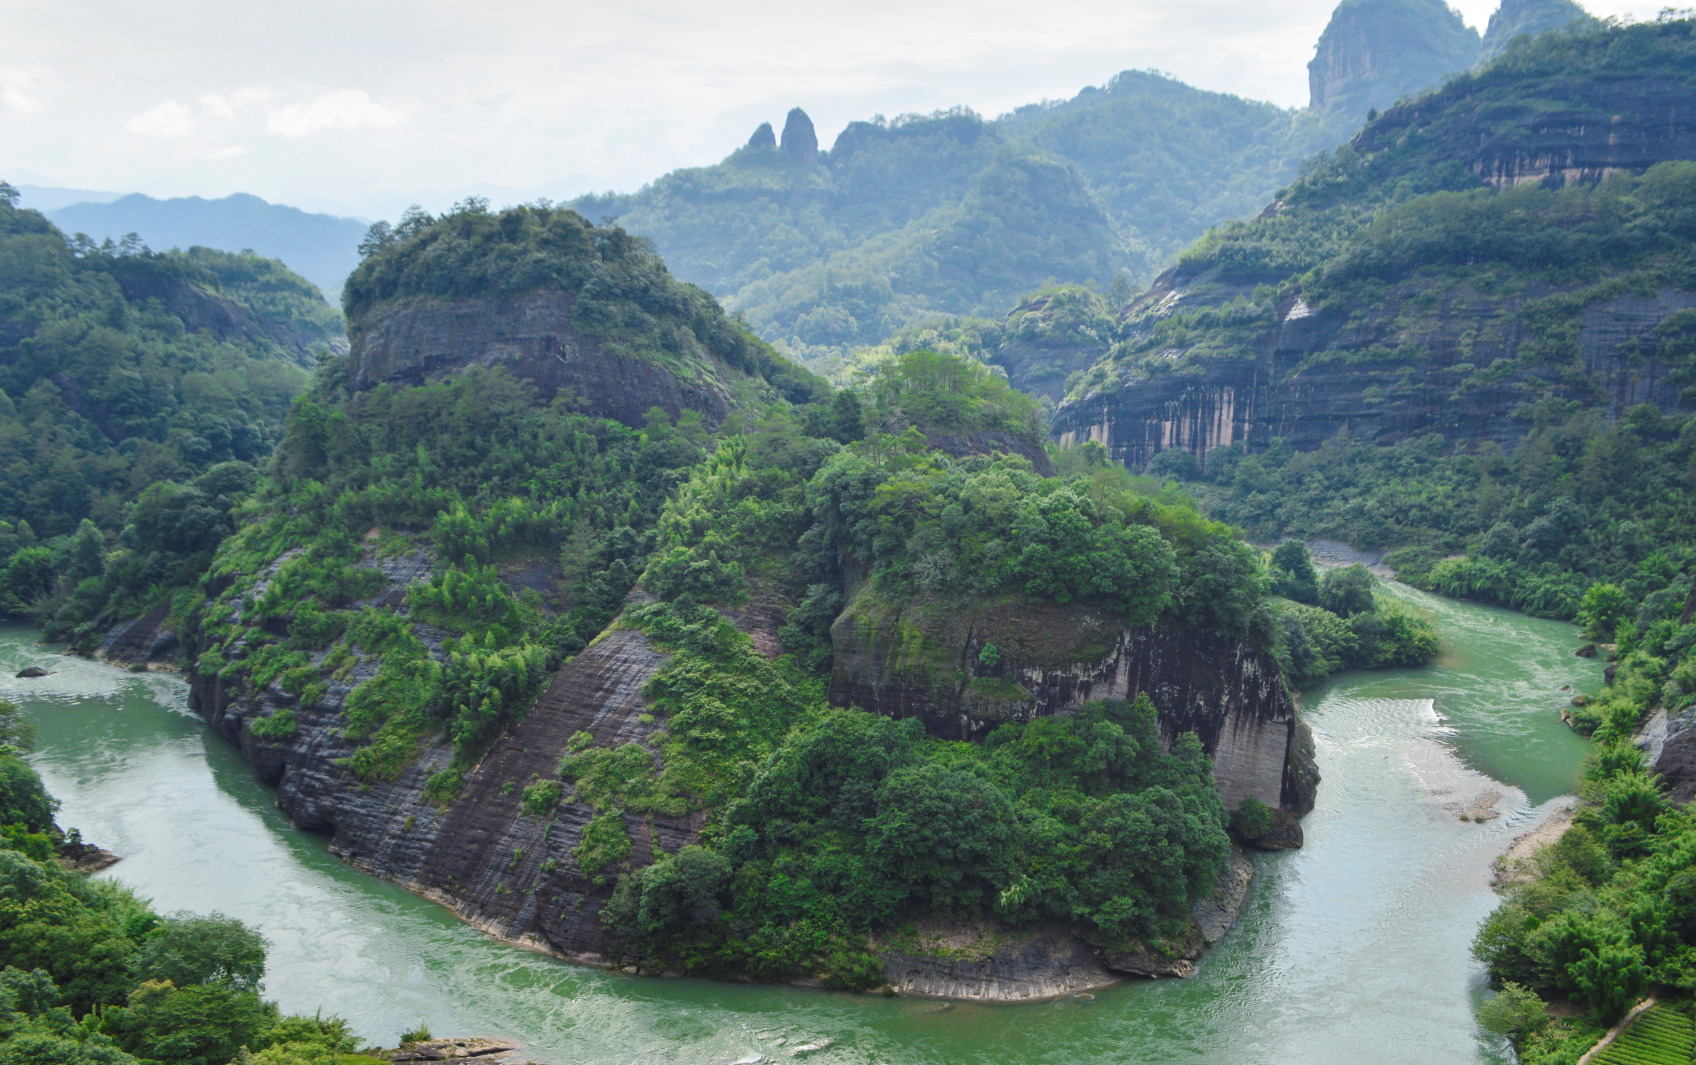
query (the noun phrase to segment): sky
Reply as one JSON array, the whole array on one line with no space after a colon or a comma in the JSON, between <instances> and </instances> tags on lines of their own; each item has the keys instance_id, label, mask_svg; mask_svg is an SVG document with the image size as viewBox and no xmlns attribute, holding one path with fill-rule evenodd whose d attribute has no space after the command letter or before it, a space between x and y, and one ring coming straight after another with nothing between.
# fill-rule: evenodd
<instances>
[{"instance_id":1,"label":"sky","mask_svg":"<svg viewBox=\"0 0 1696 1065\"><path fill-rule=\"evenodd\" d=\"M991 117L1025 103L1068 97L1125 69L1158 69L1198 87L1299 107L1307 103L1306 64L1334 6L1332 0L860 0L832 3L529 0L245 3L200 0L9 0L0 7L0 180L171 197L251 192L274 202L368 218L393 217L410 201L438 210L473 191L500 203L637 187L670 169L714 163L742 143L762 120L779 129L790 106L805 108L826 147L849 121L964 105ZM1595 14L1651 18L1660 5L1606 0L1585 5ZM1496 0L1466 0L1454 6L1482 32Z\"/></svg>"}]
</instances>

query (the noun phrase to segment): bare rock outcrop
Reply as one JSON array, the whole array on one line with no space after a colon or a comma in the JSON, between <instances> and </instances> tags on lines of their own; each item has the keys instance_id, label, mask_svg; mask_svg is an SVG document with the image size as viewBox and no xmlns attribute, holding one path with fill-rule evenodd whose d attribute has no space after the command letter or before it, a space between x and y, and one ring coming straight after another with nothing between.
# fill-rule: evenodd
<instances>
[{"instance_id":1,"label":"bare rock outcrop","mask_svg":"<svg viewBox=\"0 0 1696 1065\"><path fill-rule=\"evenodd\" d=\"M814 127L808 115L801 108L797 107L788 112L779 147L804 163L816 165L819 161L818 141Z\"/></svg>"},{"instance_id":2,"label":"bare rock outcrop","mask_svg":"<svg viewBox=\"0 0 1696 1065\"><path fill-rule=\"evenodd\" d=\"M422 299L377 307L361 323L349 361L349 387L357 391L383 383L414 384L474 367L502 367L535 385L538 400L545 403L567 390L581 410L638 427L648 411L658 406L674 418L686 409L700 412L714 427L729 413L730 399L703 355L700 367L666 366L657 361L614 350L572 326L573 296L566 292L542 290L517 298Z\"/></svg>"},{"instance_id":3,"label":"bare rock outcrop","mask_svg":"<svg viewBox=\"0 0 1696 1065\"><path fill-rule=\"evenodd\" d=\"M1356 123L1372 108L1383 108L1405 94L1436 85L1444 75L1468 69L1479 58L1480 40L1476 31L1467 27L1459 13L1440 0L1342 0L1317 44L1315 58L1309 63L1310 105L1316 111L1343 111Z\"/></svg>"},{"instance_id":4,"label":"bare rock outcrop","mask_svg":"<svg viewBox=\"0 0 1696 1065\"><path fill-rule=\"evenodd\" d=\"M1210 632L1158 627L1128 628L1083 606L1031 603L1014 596L957 602L920 597L896 603L862 587L833 625L832 701L896 717L919 717L932 735L958 739L975 738L1004 721L1068 713L1093 700L1130 700L1146 692L1158 711L1161 731L1168 743L1184 732L1195 732L1214 763L1214 774L1227 808L1234 809L1247 797L1303 815L1312 808L1318 780L1311 736L1270 657L1239 641ZM995 664L986 664L983 649L996 647Z\"/></svg>"}]
</instances>

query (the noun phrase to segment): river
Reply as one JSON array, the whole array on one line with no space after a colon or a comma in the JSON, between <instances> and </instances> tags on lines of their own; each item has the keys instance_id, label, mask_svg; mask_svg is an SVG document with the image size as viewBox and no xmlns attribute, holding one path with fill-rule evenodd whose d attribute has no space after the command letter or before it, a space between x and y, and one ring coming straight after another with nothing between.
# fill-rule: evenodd
<instances>
[{"instance_id":1,"label":"river","mask_svg":"<svg viewBox=\"0 0 1696 1065\"><path fill-rule=\"evenodd\" d=\"M1573 657L1573 627L1390 587L1431 615L1445 640L1442 659L1421 669L1341 674L1302 696L1324 778L1301 851L1262 856L1242 919L1191 979L1126 983L1088 996L1032 1005L989 1006L686 980L642 979L573 966L486 939L433 904L350 869L329 853L324 839L292 828L235 750L190 715L181 681L57 655L22 626L0 628L0 696L20 702L41 732L34 764L64 805L59 821L125 857L112 871L163 910L221 911L259 927L272 943L265 992L290 1011L339 1013L369 1040L391 1046L399 1032L423 1020L437 1034L507 1036L548 1065L789 1061L860 1065L926 1063L1207 1063L1211 1065L1330 1065L1498 1062L1511 1058L1471 1020L1484 975L1467 951L1475 928L1496 902L1488 886L1491 860L1569 792L1587 746L1557 719L1571 687L1592 694L1602 686L1599 664ZM1475 823L1458 817L1493 790L1499 818ZM32 682L11 676L30 663L59 671Z\"/></svg>"}]
</instances>

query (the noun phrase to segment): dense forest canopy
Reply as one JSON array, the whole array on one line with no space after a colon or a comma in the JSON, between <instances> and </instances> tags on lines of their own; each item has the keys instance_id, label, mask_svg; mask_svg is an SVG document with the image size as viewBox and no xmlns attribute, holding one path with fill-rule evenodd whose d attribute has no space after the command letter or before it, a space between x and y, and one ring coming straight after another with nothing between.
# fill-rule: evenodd
<instances>
[{"instance_id":1,"label":"dense forest canopy","mask_svg":"<svg viewBox=\"0 0 1696 1065\"><path fill-rule=\"evenodd\" d=\"M0 450L0 556L0 610L12 615L32 611L63 632L89 621L111 604L113 619L145 607L160 589L198 578L218 542L234 527L230 514L278 439L289 404L309 378L302 364L329 353L341 334L341 318L310 285L275 261L201 248L155 254L136 241L96 245L80 235L69 240L36 212L18 209L9 186L0 186Z\"/></svg>"}]
</instances>

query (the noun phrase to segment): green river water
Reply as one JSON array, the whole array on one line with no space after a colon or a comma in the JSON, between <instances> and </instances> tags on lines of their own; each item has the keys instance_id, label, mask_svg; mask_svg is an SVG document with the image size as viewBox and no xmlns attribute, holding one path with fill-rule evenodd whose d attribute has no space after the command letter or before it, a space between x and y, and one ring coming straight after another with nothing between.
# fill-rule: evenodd
<instances>
[{"instance_id":1,"label":"green river water","mask_svg":"<svg viewBox=\"0 0 1696 1065\"><path fill-rule=\"evenodd\" d=\"M1423 669L1339 675L1302 697L1324 778L1301 851L1262 856L1243 917L1190 980L1139 981L1052 1003L994 1006L620 975L569 965L495 942L459 923L442 908L352 870L328 853L324 839L292 829L236 752L187 711L185 685L169 675L141 675L53 653L23 627L0 628L0 695L21 703L42 734L34 763L64 806L59 821L125 857L108 874L130 883L162 910L220 911L257 925L272 942L265 992L288 1010L340 1013L367 1039L386 1044L421 1019L437 1034L507 1036L542 1063L931 1063L1208 1063L1212 1065L1505 1062L1509 1052L1476 1029L1471 1014L1485 982L1467 947L1495 899L1488 886L1491 860L1571 788L1587 745L1559 723L1558 709L1572 693L1600 689L1600 665L1573 657L1573 627L1391 587L1435 617L1446 646L1441 661ZM1491 790L1503 816L1483 824L1460 822L1457 812ZM59 671L44 680L11 679L29 663Z\"/></svg>"}]
</instances>

